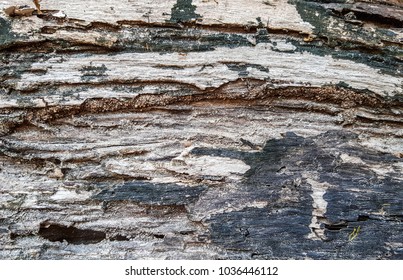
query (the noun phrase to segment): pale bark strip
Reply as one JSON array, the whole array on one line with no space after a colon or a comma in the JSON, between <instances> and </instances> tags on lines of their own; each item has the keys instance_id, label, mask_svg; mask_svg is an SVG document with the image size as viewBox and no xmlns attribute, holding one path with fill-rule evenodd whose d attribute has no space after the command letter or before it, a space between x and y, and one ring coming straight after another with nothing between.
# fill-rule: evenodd
<instances>
[{"instance_id":1,"label":"pale bark strip","mask_svg":"<svg viewBox=\"0 0 403 280\"><path fill-rule=\"evenodd\" d=\"M401 5L394 0L350 2L272 0L268 1L178 1L64 1L42 0L41 5L44 15L23 17L0 16L0 245L1 259L340 259L402 259L403 135ZM4 0L0 7L25 4L33 6L31 0L12 1ZM360 233L352 240L348 237L360 227Z\"/></svg>"}]
</instances>

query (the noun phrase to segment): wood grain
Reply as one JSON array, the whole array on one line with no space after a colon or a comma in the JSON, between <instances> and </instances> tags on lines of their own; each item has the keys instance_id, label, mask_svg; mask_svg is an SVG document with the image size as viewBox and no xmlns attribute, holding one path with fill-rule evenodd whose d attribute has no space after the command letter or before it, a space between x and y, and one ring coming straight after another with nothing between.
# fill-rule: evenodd
<instances>
[{"instance_id":1,"label":"wood grain","mask_svg":"<svg viewBox=\"0 0 403 280\"><path fill-rule=\"evenodd\" d=\"M0 14L0 242L2 259L403 259L403 148L402 7L399 1L220 1L106 1L64 1L42 0L41 5L44 14L22 17ZM1 2L0 9L15 5L33 5L31 1L6 1ZM359 226L361 231L353 241L350 236Z\"/></svg>"}]
</instances>

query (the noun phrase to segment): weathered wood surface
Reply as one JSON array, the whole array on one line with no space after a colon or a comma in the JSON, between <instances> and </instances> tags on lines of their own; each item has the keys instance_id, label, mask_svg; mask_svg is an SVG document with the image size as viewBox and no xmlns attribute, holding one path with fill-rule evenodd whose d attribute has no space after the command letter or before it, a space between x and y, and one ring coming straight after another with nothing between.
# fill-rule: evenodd
<instances>
[{"instance_id":1,"label":"weathered wood surface","mask_svg":"<svg viewBox=\"0 0 403 280\"><path fill-rule=\"evenodd\" d=\"M0 259L220 259L403 259L403 80L402 76L403 4L398 0L372 1L296 1L275 0L263 1L181 0L119 1L43 0L41 4L45 15L13 18L0 13ZM29 0L5 1L0 2L1 9L14 5L33 4ZM360 228L356 238L350 234Z\"/></svg>"}]
</instances>

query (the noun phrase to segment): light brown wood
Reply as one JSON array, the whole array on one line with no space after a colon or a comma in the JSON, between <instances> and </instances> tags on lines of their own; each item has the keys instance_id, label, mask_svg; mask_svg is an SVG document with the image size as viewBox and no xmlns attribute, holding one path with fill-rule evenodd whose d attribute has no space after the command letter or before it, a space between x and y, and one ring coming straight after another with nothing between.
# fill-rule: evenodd
<instances>
[{"instance_id":1,"label":"light brown wood","mask_svg":"<svg viewBox=\"0 0 403 280\"><path fill-rule=\"evenodd\" d=\"M37 9L38 14L42 14L42 12L40 8L40 5L39 0L33 0L34 3Z\"/></svg>"}]
</instances>

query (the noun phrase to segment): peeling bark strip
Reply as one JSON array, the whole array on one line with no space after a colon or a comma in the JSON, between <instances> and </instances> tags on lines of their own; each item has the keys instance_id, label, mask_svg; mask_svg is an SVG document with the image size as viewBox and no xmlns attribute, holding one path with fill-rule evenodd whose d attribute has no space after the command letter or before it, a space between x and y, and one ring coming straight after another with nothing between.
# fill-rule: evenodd
<instances>
[{"instance_id":1,"label":"peeling bark strip","mask_svg":"<svg viewBox=\"0 0 403 280\"><path fill-rule=\"evenodd\" d=\"M392 259L403 259L403 83L402 42L403 5L395 0L343 1L315 0L223 1L219 0L119 1L111 6L109 1L68 1L42 0L42 14L21 16L9 12L16 1L1 2L0 25L0 242L2 259ZM31 0L18 0L18 5L33 5Z\"/></svg>"}]
</instances>

